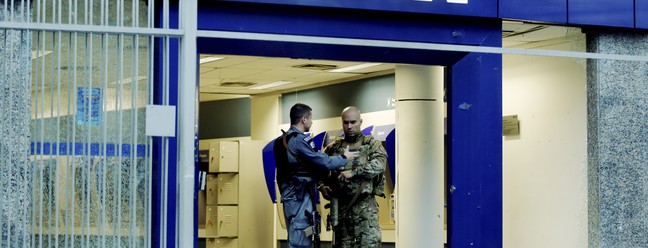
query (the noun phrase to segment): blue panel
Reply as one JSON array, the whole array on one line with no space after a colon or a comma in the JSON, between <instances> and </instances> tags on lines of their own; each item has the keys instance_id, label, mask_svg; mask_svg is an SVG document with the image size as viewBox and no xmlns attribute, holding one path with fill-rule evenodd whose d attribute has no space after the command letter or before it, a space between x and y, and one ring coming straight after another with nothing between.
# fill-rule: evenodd
<instances>
[{"instance_id":1,"label":"blue panel","mask_svg":"<svg viewBox=\"0 0 648 248\"><path fill-rule=\"evenodd\" d=\"M451 44L479 45L488 33L483 31L495 24L501 25L501 21L497 19L488 19L401 13L391 13L321 8L302 8L291 6L247 4L234 4L225 2L213 2L209 3L200 2L198 18L198 29L244 32L302 35L368 39L412 41Z\"/></svg>"},{"instance_id":2,"label":"blue panel","mask_svg":"<svg viewBox=\"0 0 648 248\"><path fill-rule=\"evenodd\" d=\"M265 178L267 189L269 193L270 199L273 203L276 203L276 196L275 179L276 163L274 159L274 152L273 147L275 140L271 140L262 150L262 158Z\"/></svg>"},{"instance_id":3,"label":"blue panel","mask_svg":"<svg viewBox=\"0 0 648 248\"><path fill-rule=\"evenodd\" d=\"M595 25L619 27L626 27L630 28L634 27L634 0L569 0L568 5L568 20L569 24L589 25Z\"/></svg>"},{"instance_id":4,"label":"blue panel","mask_svg":"<svg viewBox=\"0 0 648 248\"><path fill-rule=\"evenodd\" d=\"M452 189L448 194L449 228L449 247L502 247L502 94L502 60L501 55L472 53L450 68L450 97L448 101L448 132L449 136L448 185ZM492 38L485 41L492 46L501 46L501 39Z\"/></svg>"},{"instance_id":5,"label":"blue panel","mask_svg":"<svg viewBox=\"0 0 648 248\"><path fill-rule=\"evenodd\" d=\"M151 182L152 186L151 199L152 197L151 211L151 237L151 248L157 248L161 247L159 234L161 233L160 227L162 222L163 217L161 211L162 192L163 192L162 184L163 180L162 162L161 160L164 147L161 137L153 137L152 142L153 147L151 156L152 164L151 172L152 170ZM163 60L161 59L163 51L160 40L159 38L155 40L154 53L155 58L153 62L156 69L156 74L154 74L154 92L153 98L155 104L162 104L162 99L161 95L163 86L162 79L162 70L156 68L162 68Z\"/></svg>"},{"instance_id":6,"label":"blue panel","mask_svg":"<svg viewBox=\"0 0 648 248\"><path fill-rule=\"evenodd\" d=\"M357 9L408 12L453 15L483 17L497 17L497 0L464 0L463 3L455 3L460 1L437 0L433 1L429 0L382 0L378 1L374 0L312 0L308 1L298 0L222 0L220 1L243 2L282 4L290 5L313 6Z\"/></svg>"},{"instance_id":7,"label":"blue panel","mask_svg":"<svg viewBox=\"0 0 648 248\"><path fill-rule=\"evenodd\" d=\"M177 189L177 139L176 137L170 137L168 140L168 171L167 180L168 186L167 203L167 221L168 229L166 230L167 234L167 244L169 248L175 248L176 221ZM169 76L169 105L177 106L178 102L177 96L178 88L178 61L179 43L177 39L171 39L169 52L168 56L170 57ZM176 112L176 117L178 116Z\"/></svg>"},{"instance_id":8,"label":"blue panel","mask_svg":"<svg viewBox=\"0 0 648 248\"><path fill-rule=\"evenodd\" d=\"M372 47L346 46L337 46L335 54L330 52L331 45L278 42L204 38L198 38L198 48L200 53L223 54L231 54L257 56L321 59L326 59L346 61L362 61L417 64L440 65L453 64L467 53L453 52L404 49Z\"/></svg>"},{"instance_id":9,"label":"blue panel","mask_svg":"<svg viewBox=\"0 0 648 248\"><path fill-rule=\"evenodd\" d=\"M162 191L162 176L163 174L161 168L161 157L163 146L160 137L154 137L152 142L153 150L151 157L152 162L151 175L152 180L151 181L152 187L151 198L152 202L151 207L151 248L158 248L162 246L159 241L160 227L162 220L161 207Z\"/></svg>"},{"instance_id":10,"label":"blue panel","mask_svg":"<svg viewBox=\"0 0 648 248\"><path fill-rule=\"evenodd\" d=\"M162 152L164 148L161 138L153 138L153 153L151 157L153 163L152 172L153 176L152 181L153 186L152 199L152 230L151 247L162 247L159 241L159 235L162 231L166 233L166 248L175 248L176 234L177 172L177 137L168 137L168 156L167 161L168 167L167 182L169 187L166 195L167 203L167 215L163 216L161 212L162 186L163 179L164 174L162 170ZM178 39L170 39L168 57L169 55L169 105L177 106L178 78ZM154 57L156 72L154 76L154 92L153 98L155 104L163 104L163 70L158 68L163 68L164 60L164 49L160 38L156 38ZM178 28L177 17L177 2L172 3L170 14L170 27L174 28ZM162 5L156 5L156 27L161 27ZM167 226L167 230L160 230L160 224L162 219L166 219ZM197 234L197 225L193 232Z\"/></svg>"},{"instance_id":11,"label":"blue panel","mask_svg":"<svg viewBox=\"0 0 648 248\"><path fill-rule=\"evenodd\" d=\"M362 130L362 134L366 136L368 136L372 135L372 131L374 127L372 124L371 126L367 127L366 128Z\"/></svg>"},{"instance_id":12,"label":"blue panel","mask_svg":"<svg viewBox=\"0 0 648 248\"><path fill-rule=\"evenodd\" d=\"M372 135L375 139L382 141L385 141L387 136L395 127L395 125L393 124L389 124L387 125L377 126L373 128Z\"/></svg>"},{"instance_id":13,"label":"blue panel","mask_svg":"<svg viewBox=\"0 0 648 248\"><path fill-rule=\"evenodd\" d=\"M567 23L567 0L526 0L522 1L518 0L499 0L499 17L502 18L508 19L529 20L558 23Z\"/></svg>"},{"instance_id":14,"label":"blue panel","mask_svg":"<svg viewBox=\"0 0 648 248\"><path fill-rule=\"evenodd\" d=\"M326 132L321 132L313 137L313 139L312 139L315 145L316 150L320 151L323 149L323 145L326 134Z\"/></svg>"},{"instance_id":15,"label":"blue panel","mask_svg":"<svg viewBox=\"0 0 648 248\"><path fill-rule=\"evenodd\" d=\"M635 16L636 28L648 29L648 1L643 0L645 1L636 1L635 4Z\"/></svg>"},{"instance_id":16,"label":"blue panel","mask_svg":"<svg viewBox=\"0 0 648 248\"><path fill-rule=\"evenodd\" d=\"M389 173L391 180L393 184L392 186L394 186L396 182L395 173L396 170L395 165L396 165L395 160L395 139L396 129L393 129L387 136L385 141L387 156L388 154L388 163Z\"/></svg>"}]
</instances>

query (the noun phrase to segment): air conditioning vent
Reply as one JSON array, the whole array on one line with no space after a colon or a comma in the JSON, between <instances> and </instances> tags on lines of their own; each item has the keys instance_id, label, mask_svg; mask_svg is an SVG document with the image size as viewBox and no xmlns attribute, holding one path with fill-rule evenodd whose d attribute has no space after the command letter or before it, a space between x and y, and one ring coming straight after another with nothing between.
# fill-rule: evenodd
<instances>
[{"instance_id":1,"label":"air conditioning vent","mask_svg":"<svg viewBox=\"0 0 648 248\"><path fill-rule=\"evenodd\" d=\"M329 70L336 69L339 67L335 65L321 64L301 64L299 65L295 65L291 67L296 68L313 70L319 70L324 71Z\"/></svg>"},{"instance_id":2,"label":"air conditioning vent","mask_svg":"<svg viewBox=\"0 0 648 248\"><path fill-rule=\"evenodd\" d=\"M251 86L256 85L256 83L248 82L224 82L219 85L219 86L224 87L239 87L243 88Z\"/></svg>"}]
</instances>

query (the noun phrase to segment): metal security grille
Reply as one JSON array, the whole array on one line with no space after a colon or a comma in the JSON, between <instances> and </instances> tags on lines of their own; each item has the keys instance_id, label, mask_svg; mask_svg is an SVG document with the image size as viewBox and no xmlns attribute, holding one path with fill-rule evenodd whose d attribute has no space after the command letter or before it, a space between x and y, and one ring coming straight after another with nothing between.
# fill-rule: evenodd
<instances>
[{"instance_id":1,"label":"metal security grille","mask_svg":"<svg viewBox=\"0 0 648 248\"><path fill-rule=\"evenodd\" d=\"M0 114L7 117L0 120L0 159L0 181L5 193L0 200L1 247L151 247L151 233L152 183L151 137L145 135L145 106L153 103L154 70L162 85L162 104L167 105L169 96L168 47L171 40L180 38L180 31L169 29L168 1L104 0L5 0L0 2L0 86L3 92L0 99ZM161 68L154 68L154 45L162 46ZM161 158L163 170L167 169L165 148ZM161 28L154 28L154 20L160 20ZM161 143L168 144L164 137Z\"/></svg>"}]
</instances>

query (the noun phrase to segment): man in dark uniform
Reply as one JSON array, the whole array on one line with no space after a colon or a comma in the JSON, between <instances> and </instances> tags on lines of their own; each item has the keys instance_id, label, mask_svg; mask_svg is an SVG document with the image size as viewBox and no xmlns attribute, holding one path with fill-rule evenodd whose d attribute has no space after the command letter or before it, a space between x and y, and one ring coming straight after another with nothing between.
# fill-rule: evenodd
<instances>
[{"instance_id":1,"label":"man in dark uniform","mask_svg":"<svg viewBox=\"0 0 648 248\"><path fill-rule=\"evenodd\" d=\"M347 164L347 159L352 160L357 156L357 152L345 152L335 156L328 156L315 150L315 146L310 136L305 135L304 132L309 132L312 125L312 110L308 105L297 103L290 110L291 128L278 139L283 139L285 153L275 145L275 158L277 162L277 182L279 186L285 219L288 232L288 247L303 248L310 248L312 244L312 237L314 225L313 220L316 183L316 177L323 177L327 175L329 170L335 170ZM281 156L287 155L287 161L281 163Z\"/></svg>"},{"instance_id":2,"label":"man in dark uniform","mask_svg":"<svg viewBox=\"0 0 648 248\"><path fill-rule=\"evenodd\" d=\"M361 131L362 121L359 110L355 107L351 106L344 109L341 115L344 138L338 138L324 149L324 153L331 155L340 154L347 150L358 150L359 156L355 159L350 159L339 174L333 172L327 183L322 185L320 189L324 197L333 201L337 201L331 212L337 212L337 224L333 228L334 236L333 247L381 247L381 234L379 222L378 207L375 197L376 195L384 197L384 191L385 179L383 174L385 170L387 159L387 154L381 142L370 136L364 136Z\"/></svg>"}]
</instances>

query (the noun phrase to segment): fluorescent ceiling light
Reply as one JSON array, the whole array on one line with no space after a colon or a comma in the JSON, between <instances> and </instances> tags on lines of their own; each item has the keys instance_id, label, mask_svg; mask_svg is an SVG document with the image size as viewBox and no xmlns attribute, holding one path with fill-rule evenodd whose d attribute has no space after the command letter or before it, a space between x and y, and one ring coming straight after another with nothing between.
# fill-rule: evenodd
<instances>
[{"instance_id":1,"label":"fluorescent ceiling light","mask_svg":"<svg viewBox=\"0 0 648 248\"><path fill-rule=\"evenodd\" d=\"M287 81L278 81L276 82L275 82L258 86L249 88L252 90L261 90L276 87L288 84L294 83L295 82Z\"/></svg>"},{"instance_id":2,"label":"fluorescent ceiling light","mask_svg":"<svg viewBox=\"0 0 648 248\"><path fill-rule=\"evenodd\" d=\"M52 51L44 50L32 50L31 53L31 59L35 59L49 54L53 52Z\"/></svg>"},{"instance_id":3,"label":"fluorescent ceiling light","mask_svg":"<svg viewBox=\"0 0 648 248\"><path fill-rule=\"evenodd\" d=\"M362 69L374 66L381 65L381 63L366 63L357 65L354 66L346 67L338 69L331 70L328 72L347 72Z\"/></svg>"},{"instance_id":4,"label":"fluorescent ceiling light","mask_svg":"<svg viewBox=\"0 0 648 248\"><path fill-rule=\"evenodd\" d=\"M200 64L208 63L211 62L224 59L223 57L204 57L206 58L201 58L199 61Z\"/></svg>"}]
</instances>

